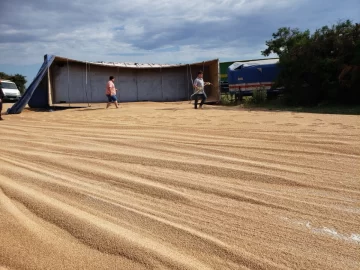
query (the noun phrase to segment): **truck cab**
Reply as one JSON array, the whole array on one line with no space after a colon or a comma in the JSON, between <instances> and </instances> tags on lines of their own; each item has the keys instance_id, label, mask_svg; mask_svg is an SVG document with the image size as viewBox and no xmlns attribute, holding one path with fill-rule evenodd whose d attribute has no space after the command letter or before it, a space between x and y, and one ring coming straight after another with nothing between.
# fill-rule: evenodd
<instances>
[{"instance_id":1,"label":"truck cab","mask_svg":"<svg viewBox=\"0 0 360 270\"><path fill-rule=\"evenodd\" d=\"M2 88L4 95L4 100L14 101L18 101L20 99L21 95L21 94L15 83L9 80L5 80L1 79L0 86Z\"/></svg>"}]
</instances>

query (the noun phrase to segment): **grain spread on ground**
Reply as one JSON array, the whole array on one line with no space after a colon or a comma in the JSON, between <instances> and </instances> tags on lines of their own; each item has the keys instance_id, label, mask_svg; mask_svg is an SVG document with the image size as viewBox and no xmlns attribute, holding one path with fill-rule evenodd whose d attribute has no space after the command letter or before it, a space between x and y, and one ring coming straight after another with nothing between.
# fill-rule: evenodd
<instances>
[{"instance_id":1,"label":"grain spread on ground","mask_svg":"<svg viewBox=\"0 0 360 270\"><path fill-rule=\"evenodd\" d=\"M176 103L136 103L122 104L120 109L104 109L105 104L96 104L91 107L48 112L25 111L17 115L5 115L0 127L0 268L5 269L342 269L359 269L360 254L360 116L328 115L268 111L252 111L208 105L202 110L194 110L188 102Z\"/></svg>"}]
</instances>

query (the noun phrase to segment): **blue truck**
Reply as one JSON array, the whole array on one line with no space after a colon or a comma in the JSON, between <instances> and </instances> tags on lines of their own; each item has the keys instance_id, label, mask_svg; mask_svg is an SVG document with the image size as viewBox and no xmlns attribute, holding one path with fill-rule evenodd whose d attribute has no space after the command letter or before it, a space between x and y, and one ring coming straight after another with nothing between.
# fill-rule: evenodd
<instances>
[{"instance_id":1,"label":"blue truck","mask_svg":"<svg viewBox=\"0 0 360 270\"><path fill-rule=\"evenodd\" d=\"M228 72L227 76L228 84L228 88L229 94L237 96L237 99L240 99L244 96L251 96L254 90L262 87L266 89L268 94L276 94L280 92L281 88L274 88L273 85L280 71L278 64L279 59L266 59L264 60L258 60L243 62L235 62L228 67Z\"/></svg>"}]
</instances>

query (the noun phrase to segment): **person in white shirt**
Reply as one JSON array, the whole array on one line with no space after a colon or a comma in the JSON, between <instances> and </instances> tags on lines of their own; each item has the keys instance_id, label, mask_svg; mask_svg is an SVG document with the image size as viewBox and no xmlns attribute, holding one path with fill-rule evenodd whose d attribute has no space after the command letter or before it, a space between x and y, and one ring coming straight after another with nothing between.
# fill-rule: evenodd
<instances>
[{"instance_id":1,"label":"person in white shirt","mask_svg":"<svg viewBox=\"0 0 360 270\"><path fill-rule=\"evenodd\" d=\"M192 94L192 98L195 100L194 107L196 110L197 108L199 97L201 100L200 107L201 109L203 105L206 100L207 97L205 92L204 90L204 86L206 85L210 85L211 83L203 81L203 72L199 70L197 78L195 79L193 84L194 90L195 90L193 96Z\"/></svg>"}]
</instances>

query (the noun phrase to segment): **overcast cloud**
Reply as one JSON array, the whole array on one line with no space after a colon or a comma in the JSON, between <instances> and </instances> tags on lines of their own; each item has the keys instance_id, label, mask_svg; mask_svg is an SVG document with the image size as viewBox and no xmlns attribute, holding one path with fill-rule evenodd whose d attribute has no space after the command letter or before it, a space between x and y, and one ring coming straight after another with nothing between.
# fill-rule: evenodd
<instances>
[{"instance_id":1,"label":"overcast cloud","mask_svg":"<svg viewBox=\"0 0 360 270\"><path fill-rule=\"evenodd\" d=\"M218 58L223 61L246 59L261 57L260 51L265 48L265 43L279 27L287 26L313 30L318 27L335 23L340 19L351 19L355 22L360 22L360 0L328 0L323 3L319 0L207 0L171 0L130 0L104 1L84 0L0 0L0 68L10 64L18 66L41 64L44 54L53 54L80 60L100 61L168 63L185 63Z\"/></svg>"}]
</instances>

